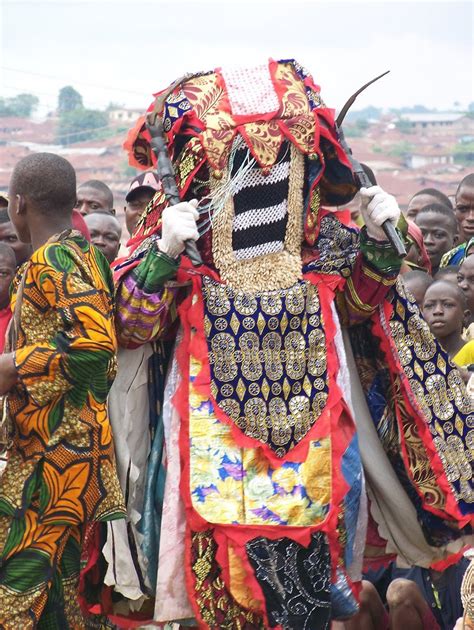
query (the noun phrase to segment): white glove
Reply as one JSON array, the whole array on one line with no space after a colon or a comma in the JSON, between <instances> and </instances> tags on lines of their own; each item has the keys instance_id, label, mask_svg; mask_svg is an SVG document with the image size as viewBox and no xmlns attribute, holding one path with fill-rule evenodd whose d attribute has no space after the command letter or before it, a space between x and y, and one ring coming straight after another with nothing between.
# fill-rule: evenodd
<instances>
[{"instance_id":1,"label":"white glove","mask_svg":"<svg viewBox=\"0 0 474 630\"><path fill-rule=\"evenodd\" d=\"M360 188L361 207L361 211L367 230L368 235L372 238L379 241L386 241L387 239L381 225L387 220L389 220L396 226L400 217L401 212L395 198L384 191L378 186L372 186L369 188Z\"/></svg>"},{"instance_id":2,"label":"white glove","mask_svg":"<svg viewBox=\"0 0 474 630\"><path fill-rule=\"evenodd\" d=\"M193 200L189 202L182 202L173 206L169 206L163 211L162 218L162 234L161 239L158 243L158 250L172 258L178 258L185 248L185 242L189 240L196 241L199 237L198 229L196 224L199 214L196 208L198 204L198 200Z\"/></svg>"}]
</instances>

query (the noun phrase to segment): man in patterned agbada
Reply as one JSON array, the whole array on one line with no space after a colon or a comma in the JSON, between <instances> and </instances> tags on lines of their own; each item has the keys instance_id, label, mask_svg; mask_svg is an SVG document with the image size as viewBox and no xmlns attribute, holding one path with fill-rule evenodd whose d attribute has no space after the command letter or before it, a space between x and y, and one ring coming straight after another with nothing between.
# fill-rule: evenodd
<instances>
[{"instance_id":1,"label":"man in patterned agbada","mask_svg":"<svg viewBox=\"0 0 474 630\"><path fill-rule=\"evenodd\" d=\"M71 217L76 198L76 181L74 169L64 158L48 153L39 153L24 158L15 167L9 187L9 215L21 242L32 243L33 255L19 270L13 284L12 297L13 318L5 353L0 358L0 393L4 398L4 422L8 431L7 465L0 480L0 629L43 627L74 630L85 627L76 596L84 524L94 521L104 521L124 517L123 501L115 470L113 445L106 405L107 393L114 376L116 343L113 321L113 284L107 260L79 233L72 229Z\"/></svg>"}]
</instances>

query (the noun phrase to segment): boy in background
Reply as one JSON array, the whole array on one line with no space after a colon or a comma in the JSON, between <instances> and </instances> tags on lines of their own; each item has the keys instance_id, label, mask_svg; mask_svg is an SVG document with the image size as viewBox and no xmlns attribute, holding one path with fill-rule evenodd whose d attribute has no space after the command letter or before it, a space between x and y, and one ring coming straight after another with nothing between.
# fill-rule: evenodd
<instances>
[{"instance_id":1,"label":"boy in background","mask_svg":"<svg viewBox=\"0 0 474 630\"><path fill-rule=\"evenodd\" d=\"M470 314L464 292L452 283L445 280L433 282L426 292L423 303L422 312L433 334L456 365L461 368L474 364L474 341L465 342L462 336L465 322Z\"/></svg>"},{"instance_id":2,"label":"boy in background","mask_svg":"<svg viewBox=\"0 0 474 630\"><path fill-rule=\"evenodd\" d=\"M415 222L422 232L424 244L431 262L432 274L434 274L438 271L443 255L452 249L458 234L458 225L457 220L452 210L441 204L435 203L422 207L415 218Z\"/></svg>"},{"instance_id":3,"label":"boy in background","mask_svg":"<svg viewBox=\"0 0 474 630\"><path fill-rule=\"evenodd\" d=\"M22 243L19 239L11 222L8 214L7 207L1 206L0 209L0 242L4 243L12 248L15 254L17 267L23 264L29 257L31 253L31 245L28 243Z\"/></svg>"}]
</instances>

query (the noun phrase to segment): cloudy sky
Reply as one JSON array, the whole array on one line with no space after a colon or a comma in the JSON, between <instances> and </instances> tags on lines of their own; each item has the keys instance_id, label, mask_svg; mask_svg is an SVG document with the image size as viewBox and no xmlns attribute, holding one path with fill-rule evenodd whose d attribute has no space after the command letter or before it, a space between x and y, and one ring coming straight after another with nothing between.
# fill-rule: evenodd
<instances>
[{"instance_id":1,"label":"cloudy sky","mask_svg":"<svg viewBox=\"0 0 474 630\"><path fill-rule=\"evenodd\" d=\"M374 76L388 69L392 72L357 100L358 108L371 104L384 107L419 104L449 110L456 101L465 106L474 99L473 3L452 1L365 1L233 0L164 2L160 0L108 1L53 0L47 1L0 0L1 42L0 95L12 96L20 92L33 92L41 98L40 114L55 108L59 88L70 83L81 92L87 107L105 107L111 101L133 107L145 108L151 100L150 95L186 72L208 69L228 64L251 65L269 57L276 59L294 57L311 71L327 104L338 109L355 89Z\"/></svg>"}]
</instances>

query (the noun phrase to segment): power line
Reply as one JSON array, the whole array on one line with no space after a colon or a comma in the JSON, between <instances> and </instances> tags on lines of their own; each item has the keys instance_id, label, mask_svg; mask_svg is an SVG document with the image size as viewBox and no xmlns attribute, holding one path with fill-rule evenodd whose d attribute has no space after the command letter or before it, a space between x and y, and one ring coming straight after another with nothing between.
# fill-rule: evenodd
<instances>
[{"instance_id":1,"label":"power line","mask_svg":"<svg viewBox=\"0 0 474 630\"><path fill-rule=\"evenodd\" d=\"M106 126L96 127L82 129L81 131L72 131L58 135L54 135L56 140L63 138L67 138L73 136L81 136L88 133L102 131L107 130L114 131L114 127L109 125ZM122 131L118 131L109 136L102 138L96 138L100 141L101 139L106 140L117 138L123 138L127 132L128 128ZM50 136L39 136L36 140L41 140L48 143L53 144L55 143ZM2 127L1 121L3 117L0 116L0 130Z\"/></svg>"},{"instance_id":2,"label":"power line","mask_svg":"<svg viewBox=\"0 0 474 630\"><path fill-rule=\"evenodd\" d=\"M89 85L88 86L107 90L111 90L126 93L138 95L142 96L145 94L142 92L109 86L101 84L92 83L85 81L75 79L74 82L77 84ZM66 81L69 86L71 80L70 78L66 78L34 72L11 68L4 66L0 66L1 69L11 72L14 72L27 75L53 79L62 81Z\"/></svg>"},{"instance_id":3,"label":"power line","mask_svg":"<svg viewBox=\"0 0 474 630\"><path fill-rule=\"evenodd\" d=\"M30 88L26 87L26 88L13 85L4 84L3 87L10 90L22 91L24 93L31 93ZM38 95L52 97L56 99L58 98L59 94L53 94L49 92L40 91L35 89L33 95ZM100 110L104 110L104 105L96 102L92 102L86 97L87 102L92 108ZM39 106L53 110L57 109L57 104L46 103L40 101ZM6 97L9 98L15 98L13 97Z\"/></svg>"}]
</instances>

